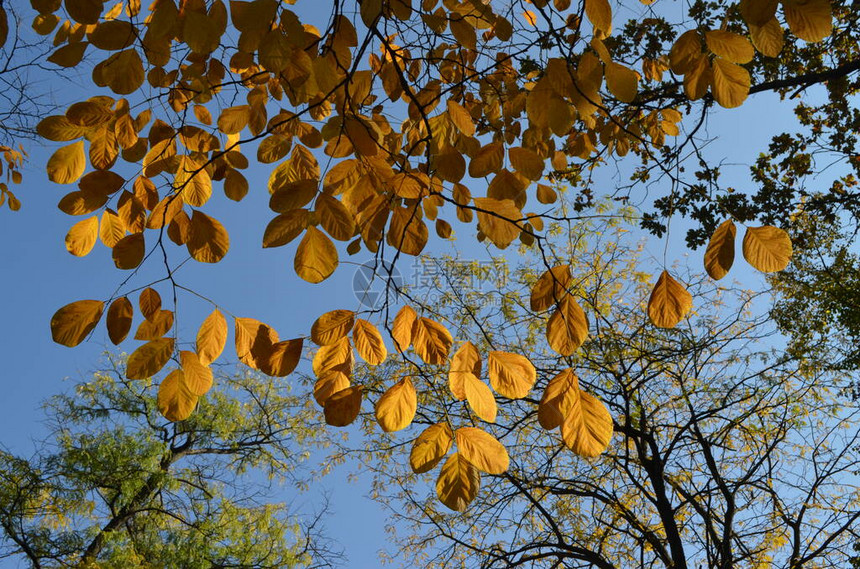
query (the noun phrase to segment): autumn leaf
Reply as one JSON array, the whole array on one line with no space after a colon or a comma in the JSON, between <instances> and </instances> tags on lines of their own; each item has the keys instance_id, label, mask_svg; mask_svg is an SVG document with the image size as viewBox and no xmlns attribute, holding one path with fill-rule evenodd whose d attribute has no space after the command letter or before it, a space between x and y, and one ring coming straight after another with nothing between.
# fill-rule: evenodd
<instances>
[{"instance_id":1,"label":"autumn leaf","mask_svg":"<svg viewBox=\"0 0 860 569\"><path fill-rule=\"evenodd\" d=\"M324 401L324 415L326 423L332 426L340 427L347 426L353 422L359 415L362 396L362 386L356 385L339 391L333 394Z\"/></svg>"},{"instance_id":2,"label":"autumn leaf","mask_svg":"<svg viewBox=\"0 0 860 569\"><path fill-rule=\"evenodd\" d=\"M226 320L219 310L215 309L204 321L201 325L198 331L196 341L196 350L201 364L206 365L210 364L220 356L224 349L226 343L228 331Z\"/></svg>"},{"instance_id":3,"label":"autumn leaf","mask_svg":"<svg viewBox=\"0 0 860 569\"><path fill-rule=\"evenodd\" d=\"M792 244L788 234L783 230L772 226L748 227L744 237L742 249L744 257L750 265L762 272L777 272L786 268L792 255Z\"/></svg>"},{"instance_id":4,"label":"autumn leaf","mask_svg":"<svg viewBox=\"0 0 860 569\"><path fill-rule=\"evenodd\" d=\"M710 277L716 280L722 279L728 272L733 264L735 253L735 243L736 229L732 220L728 219L718 226L714 232L708 244L704 257L704 265L707 272Z\"/></svg>"},{"instance_id":5,"label":"autumn leaf","mask_svg":"<svg viewBox=\"0 0 860 569\"><path fill-rule=\"evenodd\" d=\"M410 465L413 471L418 474L429 471L444 458L453 445L453 434L447 423L438 423L425 429L414 441L410 454Z\"/></svg>"},{"instance_id":6,"label":"autumn leaf","mask_svg":"<svg viewBox=\"0 0 860 569\"><path fill-rule=\"evenodd\" d=\"M378 401L375 408L375 418L384 431L389 432L401 430L409 426L414 418L417 408L417 395L411 379L408 375L396 383L383 394Z\"/></svg>"},{"instance_id":7,"label":"autumn leaf","mask_svg":"<svg viewBox=\"0 0 860 569\"><path fill-rule=\"evenodd\" d=\"M387 355L387 351L381 334L376 327L366 320L360 319L356 319L352 330L353 342L357 352L369 365L379 365L384 361Z\"/></svg>"},{"instance_id":8,"label":"autumn leaf","mask_svg":"<svg viewBox=\"0 0 860 569\"><path fill-rule=\"evenodd\" d=\"M157 397L157 406L163 416L173 423L189 419L196 406L198 397L190 392L184 380L184 373L180 370L174 370L165 377L159 386Z\"/></svg>"},{"instance_id":9,"label":"autumn leaf","mask_svg":"<svg viewBox=\"0 0 860 569\"><path fill-rule=\"evenodd\" d=\"M490 474L502 474L508 469L509 459L506 449L497 439L482 429L471 427L463 427L455 430L455 438L459 454L480 470Z\"/></svg>"},{"instance_id":10,"label":"autumn leaf","mask_svg":"<svg viewBox=\"0 0 860 569\"><path fill-rule=\"evenodd\" d=\"M319 317L313 324L311 328L311 338L317 345L322 346L332 344L348 335L355 323L355 312L349 310L340 309L327 312Z\"/></svg>"},{"instance_id":11,"label":"autumn leaf","mask_svg":"<svg viewBox=\"0 0 860 569\"><path fill-rule=\"evenodd\" d=\"M174 338L162 338L150 341L137 348L129 357L126 366L126 377L129 379L146 379L158 373L164 366L170 358L173 352L174 344Z\"/></svg>"},{"instance_id":12,"label":"autumn leaf","mask_svg":"<svg viewBox=\"0 0 860 569\"><path fill-rule=\"evenodd\" d=\"M53 341L62 345L73 347L81 343L97 325L101 317L104 307L104 302L95 300L81 300L66 305L55 312L51 320L51 330Z\"/></svg>"},{"instance_id":13,"label":"autumn leaf","mask_svg":"<svg viewBox=\"0 0 860 569\"><path fill-rule=\"evenodd\" d=\"M488 370L490 383L494 390L505 398L516 399L526 397L536 381L536 371L534 365L524 356L507 352L491 351L488 358Z\"/></svg>"},{"instance_id":14,"label":"autumn leaf","mask_svg":"<svg viewBox=\"0 0 860 569\"><path fill-rule=\"evenodd\" d=\"M648 304L648 315L651 322L656 326L662 328L673 328L683 319L692 307L692 297L688 291L665 270L663 270L652 291Z\"/></svg>"},{"instance_id":15,"label":"autumn leaf","mask_svg":"<svg viewBox=\"0 0 860 569\"><path fill-rule=\"evenodd\" d=\"M436 486L437 495L441 502L454 511L463 511L476 498L480 485L480 473L461 453L455 453L447 459L440 472Z\"/></svg>"}]
</instances>

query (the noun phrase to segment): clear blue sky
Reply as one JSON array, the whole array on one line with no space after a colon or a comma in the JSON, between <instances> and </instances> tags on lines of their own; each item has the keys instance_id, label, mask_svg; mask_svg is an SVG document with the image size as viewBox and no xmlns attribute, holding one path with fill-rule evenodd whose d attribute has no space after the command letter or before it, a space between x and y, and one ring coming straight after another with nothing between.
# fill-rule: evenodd
<instances>
[{"instance_id":1,"label":"clear blue sky","mask_svg":"<svg viewBox=\"0 0 860 569\"><path fill-rule=\"evenodd\" d=\"M0 442L9 450L26 456L32 452L32 441L46 436L39 403L52 394L69 390L97 366L102 351L111 348L102 323L87 343L72 350L52 343L48 323L55 310L66 303L83 298L107 299L125 276L114 269L109 250L99 243L89 256L77 259L66 252L62 238L75 220L57 210L56 203L72 186L61 187L49 182L43 167L51 151L33 142L26 147L31 156L24 170L24 184L14 189L24 205L19 213L0 209L0 311L5 328L0 354L3 359L3 396L0 400ZM273 215L269 210L266 180L271 167L254 167L250 173L251 188L248 197L239 205L225 199L218 183L208 211L224 223L231 236L231 251L221 263L211 266L190 262L177 274L181 283L210 297L234 315L257 318L273 326L283 339L306 335L313 320L328 309L359 307L350 288L355 268L344 262L332 278L316 286L298 279L292 270L295 245L264 251L260 246L264 226ZM753 96L741 109L715 113L709 132L719 138L708 147L709 155L726 159L730 171L728 179L741 191L748 176L747 164L764 148L775 125L790 119L791 103L774 104L777 98L766 94ZM329 518L328 533L344 547L349 559L348 567L362 568L378 566L376 551L386 546L381 509L363 496L366 486L348 486L340 475L323 484L333 491L334 515ZM670 236L661 240L651 238L646 249L657 266L662 264L665 247L668 264L691 254L690 266L700 265L701 251L689 253L683 244L683 223L676 223ZM211 306L190 296L180 297L180 338L191 340ZM467 254L487 258L474 243L474 227L455 227ZM761 286L762 280L739 263L730 275L752 289ZM135 278L134 283L141 286L162 275L155 265ZM341 248L341 259L359 265L370 258L365 252L349 259ZM429 251L449 251L450 245L436 241ZM608 188L614 182L609 172L599 175ZM130 351L139 343L129 339L121 348ZM411 259L406 259L400 273L409 275ZM473 195L483 195L484 187L473 183ZM184 258L183 250L177 247L175 261ZM75 90L71 83L53 88ZM416 436L411 429L401 436Z\"/></svg>"}]
</instances>

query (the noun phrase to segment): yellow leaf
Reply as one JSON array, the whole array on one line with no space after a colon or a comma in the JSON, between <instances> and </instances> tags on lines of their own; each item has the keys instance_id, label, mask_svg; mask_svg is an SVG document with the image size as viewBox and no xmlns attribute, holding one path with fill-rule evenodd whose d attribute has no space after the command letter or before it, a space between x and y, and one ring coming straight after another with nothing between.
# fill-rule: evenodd
<instances>
[{"instance_id":1,"label":"yellow leaf","mask_svg":"<svg viewBox=\"0 0 860 569\"><path fill-rule=\"evenodd\" d=\"M750 35L754 45L759 52L768 57L777 57L783 48L784 42L784 32L778 20L774 17L760 26L749 24Z\"/></svg>"},{"instance_id":2,"label":"yellow leaf","mask_svg":"<svg viewBox=\"0 0 860 569\"><path fill-rule=\"evenodd\" d=\"M135 335L135 339L146 341L157 339L165 335L173 326L174 318L173 312L168 310L158 310L155 314L148 318L140 324Z\"/></svg>"},{"instance_id":3,"label":"yellow leaf","mask_svg":"<svg viewBox=\"0 0 860 569\"><path fill-rule=\"evenodd\" d=\"M716 55L732 63L748 63L754 58L754 48L746 38L736 33L723 30L710 30L705 33L706 43L710 51Z\"/></svg>"},{"instance_id":4,"label":"yellow leaf","mask_svg":"<svg viewBox=\"0 0 860 569\"><path fill-rule=\"evenodd\" d=\"M136 349L128 358L126 369L126 377L129 379L146 379L153 376L161 370L170 358L173 352L174 344L174 338L160 338L146 343Z\"/></svg>"},{"instance_id":5,"label":"yellow leaf","mask_svg":"<svg viewBox=\"0 0 860 569\"><path fill-rule=\"evenodd\" d=\"M451 98L448 98L447 103L448 117L457 129L463 134L468 137L475 135L475 126L472 118L469 112L462 106Z\"/></svg>"},{"instance_id":6,"label":"yellow leaf","mask_svg":"<svg viewBox=\"0 0 860 569\"><path fill-rule=\"evenodd\" d=\"M783 230L772 226L748 227L744 237L742 249L744 257L750 265L762 272L777 272L786 268L792 255L792 245L789 235Z\"/></svg>"},{"instance_id":7,"label":"yellow leaf","mask_svg":"<svg viewBox=\"0 0 860 569\"><path fill-rule=\"evenodd\" d=\"M553 313L548 322L546 330L546 336L550 347L562 356L570 356L581 346L588 336L588 323L585 313L573 297L569 295L565 295L560 304L559 308Z\"/></svg>"},{"instance_id":8,"label":"yellow leaf","mask_svg":"<svg viewBox=\"0 0 860 569\"><path fill-rule=\"evenodd\" d=\"M669 52L669 57L670 69L677 74L686 74L693 70L698 63L699 58L702 54L701 37L697 30L689 30L680 35Z\"/></svg>"},{"instance_id":9,"label":"yellow leaf","mask_svg":"<svg viewBox=\"0 0 860 569\"><path fill-rule=\"evenodd\" d=\"M761 26L775 17L777 9L779 4L779 0L741 0L739 4L740 11L745 21L750 25L754 25Z\"/></svg>"},{"instance_id":10,"label":"yellow leaf","mask_svg":"<svg viewBox=\"0 0 860 569\"><path fill-rule=\"evenodd\" d=\"M73 347L81 343L99 322L104 308L104 302L95 300L80 300L66 305L55 312L52 317L50 325L53 341L64 346Z\"/></svg>"},{"instance_id":11,"label":"yellow leaf","mask_svg":"<svg viewBox=\"0 0 860 569\"><path fill-rule=\"evenodd\" d=\"M587 17L595 29L601 31L607 36L611 34L612 28L612 12L608 0L585 0L585 11Z\"/></svg>"},{"instance_id":12,"label":"yellow leaf","mask_svg":"<svg viewBox=\"0 0 860 569\"><path fill-rule=\"evenodd\" d=\"M498 248L504 249L520 235L521 229L517 223L523 217L522 213L512 200L507 199L499 200L488 198L473 198L477 207L478 227Z\"/></svg>"},{"instance_id":13,"label":"yellow leaf","mask_svg":"<svg viewBox=\"0 0 860 569\"><path fill-rule=\"evenodd\" d=\"M374 366L382 363L387 355L387 351L382 336L376 327L366 320L360 319L356 319L352 332L353 341L357 352L367 363Z\"/></svg>"},{"instance_id":14,"label":"yellow leaf","mask_svg":"<svg viewBox=\"0 0 860 569\"><path fill-rule=\"evenodd\" d=\"M481 429L473 427L463 427L455 430L455 437L459 454L480 470L490 474L503 474L509 466L509 459L506 449L495 437Z\"/></svg>"},{"instance_id":15,"label":"yellow leaf","mask_svg":"<svg viewBox=\"0 0 860 569\"><path fill-rule=\"evenodd\" d=\"M600 400L579 389L578 402L572 406L561 426L561 432L565 445L578 455L588 458L598 457L608 446L613 432L612 418L609 412Z\"/></svg>"},{"instance_id":16,"label":"yellow leaf","mask_svg":"<svg viewBox=\"0 0 860 569\"><path fill-rule=\"evenodd\" d=\"M133 93L141 87L145 79L145 74L142 61L136 49L128 49L112 55L102 63L102 80L114 93L124 95Z\"/></svg>"},{"instance_id":17,"label":"yellow leaf","mask_svg":"<svg viewBox=\"0 0 860 569\"><path fill-rule=\"evenodd\" d=\"M545 166L544 159L531 149L519 147L514 147L509 149L508 153L511 164L516 171L527 179L535 181L541 179Z\"/></svg>"},{"instance_id":18,"label":"yellow leaf","mask_svg":"<svg viewBox=\"0 0 860 569\"><path fill-rule=\"evenodd\" d=\"M556 192L549 186L542 184L538 184L537 189L536 196L539 202L543 204L550 204L555 203L558 197Z\"/></svg>"},{"instance_id":19,"label":"yellow leaf","mask_svg":"<svg viewBox=\"0 0 860 569\"><path fill-rule=\"evenodd\" d=\"M277 216L270 221L265 230L263 238L263 247L266 248L283 246L289 243L304 231L308 227L309 215L309 211L305 209L294 209Z\"/></svg>"},{"instance_id":20,"label":"yellow leaf","mask_svg":"<svg viewBox=\"0 0 860 569\"><path fill-rule=\"evenodd\" d=\"M722 279L728 272L733 264L735 253L735 245L736 229L732 219L727 219L716 228L710 240L704 255L704 265L707 272L710 277L716 280Z\"/></svg>"},{"instance_id":21,"label":"yellow leaf","mask_svg":"<svg viewBox=\"0 0 860 569\"><path fill-rule=\"evenodd\" d=\"M181 194L183 201L189 205L195 207L201 207L208 201L212 194L212 184L210 176L205 169L200 169L193 161L187 160L183 160L182 165L177 173L174 185Z\"/></svg>"},{"instance_id":22,"label":"yellow leaf","mask_svg":"<svg viewBox=\"0 0 860 569\"><path fill-rule=\"evenodd\" d=\"M315 227L309 226L297 249L294 261L294 268L297 275L306 281L315 284L321 282L330 276L338 266L338 256L334 245L328 237Z\"/></svg>"},{"instance_id":23,"label":"yellow leaf","mask_svg":"<svg viewBox=\"0 0 860 569\"><path fill-rule=\"evenodd\" d=\"M316 199L315 208L316 217L323 229L333 238L342 241L350 240L356 233L355 223L352 215L339 200L327 194L319 194Z\"/></svg>"},{"instance_id":24,"label":"yellow leaf","mask_svg":"<svg viewBox=\"0 0 860 569\"><path fill-rule=\"evenodd\" d=\"M332 344L320 347L315 354L312 361L312 368L315 375L319 378L326 370L337 369L350 376L354 361L354 357L352 348L348 335L340 340Z\"/></svg>"},{"instance_id":25,"label":"yellow leaf","mask_svg":"<svg viewBox=\"0 0 860 569\"><path fill-rule=\"evenodd\" d=\"M638 76L636 72L620 64L611 61L606 67L606 80L607 86L612 94L620 101L628 103L632 102L635 98L638 91Z\"/></svg>"},{"instance_id":26,"label":"yellow leaf","mask_svg":"<svg viewBox=\"0 0 860 569\"><path fill-rule=\"evenodd\" d=\"M191 231L186 245L191 256L199 262L216 263L224 257L229 249L230 242L228 233L220 222L198 210L194 210L191 220Z\"/></svg>"},{"instance_id":27,"label":"yellow leaf","mask_svg":"<svg viewBox=\"0 0 860 569\"><path fill-rule=\"evenodd\" d=\"M217 121L218 129L225 134L237 134L243 130L250 120L250 105L242 105L224 109L221 113Z\"/></svg>"},{"instance_id":28,"label":"yellow leaf","mask_svg":"<svg viewBox=\"0 0 860 569\"><path fill-rule=\"evenodd\" d=\"M547 384L538 407L538 419L541 426L548 430L560 426L573 407L578 403L580 393L578 378L572 370L568 368L559 373Z\"/></svg>"},{"instance_id":29,"label":"yellow leaf","mask_svg":"<svg viewBox=\"0 0 860 569\"><path fill-rule=\"evenodd\" d=\"M203 396L211 389L214 380L212 371L209 366L201 363L196 353L189 351L180 351L180 359L184 376L184 382L189 392L197 396Z\"/></svg>"},{"instance_id":30,"label":"yellow leaf","mask_svg":"<svg viewBox=\"0 0 860 569\"><path fill-rule=\"evenodd\" d=\"M414 350L425 363L435 365L442 364L448 356L453 340L449 331L441 324L424 317L414 319L412 330L412 341Z\"/></svg>"},{"instance_id":31,"label":"yellow leaf","mask_svg":"<svg viewBox=\"0 0 860 569\"><path fill-rule=\"evenodd\" d=\"M83 57L88 44L85 42L77 42L62 46L51 54L46 60L61 67L68 68L74 67L80 63Z\"/></svg>"},{"instance_id":32,"label":"yellow leaf","mask_svg":"<svg viewBox=\"0 0 860 569\"><path fill-rule=\"evenodd\" d=\"M164 417L173 422L183 421L192 415L197 403L198 397L190 392L184 382L184 373L180 370L174 370L163 379L159 387L157 398L158 409Z\"/></svg>"},{"instance_id":33,"label":"yellow leaf","mask_svg":"<svg viewBox=\"0 0 860 569\"><path fill-rule=\"evenodd\" d=\"M691 68L686 74L684 78L684 85L685 93L690 100L696 100L702 98L707 92L712 83L713 73L708 58L705 54L699 54Z\"/></svg>"},{"instance_id":34,"label":"yellow leaf","mask_svg":"<svg viewBox=\"0 0 860 569\"><path fill-rule=\"evenodd\" d=\"M567 295L566 291L572 277L571 276L569 265L558 265L543 273L533 286L530 298L530 307L533 312L540 312L546 310L558 302Z\"/></svg>"},{"instance_id":35,"label":"yellow leaf","mask_svg":"<svg viewBox=\"0 0 860 569\"><path fill-rule=\"evenodd\" d=\"M471 373L465 373L461 375L464 395L470 406L477 416L483 420L491 423L495 422L497 413L497 405L491 390L487 385L476 376Z\"/></svg>"},{"instance_id":36,"label":"yellow leaf","mask_svg":"<svg viewBox=\"0 0 860 569\"><path fill-rule=\"evenodd\" d=\"M713 91L714 97L719 104L725 108L734 108L740 106L748 96L750 87L750 76L747 70L740 66L717 57L713 62Z\"/></svg>"},{"instance_id":37,"label":"yellow leaf","mask_svg":"<svg viewBox=\"0 0 860 569\"><path fill-rule=\"evenodd\" d=\"M115 246L126 234L125 225L117 213L110 209L106 209L102 215L99 231L99 236L103 244L111 248Z\"/></svg>"},{"instance_id":38,"label":"yellow leaf","mask_svg":"<svg viewBox=\"0 0 860 569\"><path fill-rule=\"evenodd\" d=\"M522 15L525 20L530 26L535 27L537 23L537 18L534 12L529 10L525 10L527 11L523 11Z\"/></svg>"},{"instance_id":39,"label":"yellow leaf","mask_svg":"<svg viewBox=\"0 0 860 569\"><path fill-rule=\"evenodd\" d=\"M270 348L268 357L261 364L260 370L265 374L276 377L284 377L292 373L298 364L301 357L303 342L303 338L295 338L297 339L286 340L274 343Z\"/></svg>"},{"instance_id":40,"label":"yellow leaf","mask_svg":"<svg viewBox=\"0 0 860 569\"><path fill-rule=\"evenodd\" d=\"M393 321L392 325L391 334L396 350L400 352L406 351L412 343L412 333L413 325L417 317L416 313L409 305L404 305L398 312Z\"/></svg>"},{"instance_id":41,"label":"yellow leaf","mask_svg":"<svg viewBox=\"0 0 860 569\"><path fill-rule=\"evenodd\" d=\"M70 141L84 136L87 129L83 127L71 123L67 117L62 115L53 115L43 119L37 124L36 129L37 133L42 137L52 141L61 142Z\"/></svg>"},{"instance_id":42,"label":"yellow leaf","mask_svg":"<svg viewBox=\"0 0 860 569\"><path fill-rule=\"evenodd\" d=\"M113 248L112 253L112 257L116 267L123 270L128 270L133 269L140 265L145 255L145 241L143 233L133 233L122 238Z\"/></svg>"},{"instance_id":43,"label":"yellow leaf","mask_svg":"<svg viewBox=\"0 0 860 569\"><path fill-rule=\"evenodd\" d=\"M46 166L48 177L51 181L60 184L69 184L78 180L83 173L86 165L86 160L83 141L79 141L63 147L55 151L48 161Z\"/></svg>"},{"instance_id":44,"label":"yellow leaf","mask_svg":"<svg viewBox=\"0 0 860 569\"><path fill-rule=\"evenodd\" d=\"M139 307L142 314L145 318L150 319L154 317L161 308L162 304L161 298L157 291L148 287L139 294Z\"/></svg>"},{"instance_id":45,"label":"yellow leaf","mask_svg":"<svg viewBox=\"0 0 860 569\"><path fill-rule=\"evenodd\" d=\"M120 344L127 336L131 328L133 317L133 306L127 297L121 297L114 300L108 309L106 320L109 338L114 345Z\"/></svg>"},{"instance_id":46,"label":"yellow leaf","mask_svg":"<svg viewBox=\"0 0 860 569\"><path fill-rule=\"evenodd\" d=\"M355 322L355 312L343 309L338 309L326 313L320 316L313 324L311 330L311 340L318 345L323 346L332 344L347 336L352 329Z\"/></svg>"},{"instance_id":47,"label":"yellow leaf","mask_svg":"<svg viewBox=\"0 0 860 569\"><path fill-rule=\"evenodd\" d=\"M830 0L785 0L783 6L785 19L792 32L798 37L808 42L818 42L829 36L832 31L832 10Z\"/></svg>"},{"instance_id":48,"label":"yellow leaf","mask_svg":"<svg viewBox=\"0 0 860 569\"><path fill-rule=\"evenodd\" d=\"M203 321L198 331L196 341L196 349L201 365L208 365L218 358L221 354L225 346L228 332L226 320L222 313L216 309Z\"/></svg>"},{"instance_id":49,"label":"yellow leaf","mask_svg":"<svg viewBox=\"0 0 860 569\"><path fill-rule=\"evenodd\" d=\"M650 296L648 304L648 317L654 325L661 328L673 328L683 319L692 307L692 295L664 269L661 274Z\"/></svg>"},{"instance_id":50,"label":"yellow leaf","mask_svg":"<svg viewBox=\"0 0 860 569\"><path fill-rule=\"evenodd\" d=\"M477 349L471 342L467 341L459 348L452 358L449 373L449 388L457 400L462 400L466 398L466 394L464 384L464 375L469 374L480 378L482 366L481 358Z\"/></svg>"},{"instance_id":51,"label":"yellow leaf","mask_svg":"<svg viewBox=\"0 0 860 569\"><path fill-rule=\"evenodd\" d=\"M410 454L410 466L416 474L424 473L430 470L445 456L452 446L453 442L453 434L447 423L437 423L427 428L415 439Z\"/></svg>"},{"instance_id":52,"label":"yellow leaf","mask_svg":"<svg viewBox=\"0 0 860 569\"><path fill-rule=\"evenodd\" d=\"M469 173L472 178L480 178L499 171L502 167L504 155L504 145L500 142L493 142L479 149L472 159L469 165Z\"/></svg>"},{"instance_id":53,"label":"yellow leaf","mask_svg":"<svg viewBox=\"0 0 860 569\"><path fill-rule=\"evenodd\" d=\"M532 363L522 355L498 351L489 352L488 369L490 383L495 391L504 397L515 399L526 397L536 381L536 371Z\"/></svg>"},{"instance_id":54,"label":"yellow leaf","mask_svg":"<svg viewBox=\"0 0 860 569\"><path fill-rule=\"evenodd\" d=\"M325 420L328 425L339 427L346 426L352 423L357 417L360 411L362 395L362 385L357 385L339 391L333 394L325 400L324 407L324 414Z\"/></svg>"},{"instance_id":55,"label":"yellow leaf","mask_svg":"<svg viewBox=\"0 0 860 569\"><path fill-rule=\"evenodd\" d=\"M108 51L115 51L124 49L133 45L136 38L136 31L133 25L129 21L115 20L100 22L87 36L91 44L100 49Z\"/></svg>"},{"instance_id":56,"label":"yellow leaf","mask_svg":"<svg viewBox=\"0 0 860 569\"><path fill-rule=\"evenodd\" d=\"M278 342L277 333L269 326L251 318L235 318L235 329L234 333L236 354L240 361L253 368L262 371L271 354L273 345Z\"/></svg>"},{"instance_id":57,"label":"yellow leaf","mask_svg":"<svg viewBox=\"0 0 860 569\"><path fill-rule=\"evenodd\" d=\"M447 459L441 470L436 486L437 495L441 502L454 511L463 511L476 496L480 486L480 473L474 466L459 453L455 453Z\"/></svg>"},{"instance_id":58,"label":"yellow leaf","mask_svg":"<svg viewBox=\"0 0 860 569\"><path fill-rule=\"evenodd\" d=\"M65 238L65 244L68 251L75 256L85 256L92 250L98 238L98 216L93 216L77 223L71 227Z\"/></svg>"},{"instance_id":59,"label":"yellow leaf","mask_svg":"<svg viewBox=\"0 0 860 569\"><path fill-rule=\"evenodd\" d=\"M419 255L428 241L429 233L427 226L421 218L420 208L415 207L398 207L392 213L390 225L387 234L387 243L405 254L415 256Z\"/></svg>"},{"instance_id":60,"label":"yellow leaf","mask_svg":"<svg viewBox=\"0 0 860 569\"><path fill-rule=\"evenodd\" d=\"M410 377L406 376L386 391L377 402L375 409L375 418L384 431L389 432L401 430L409 426L414 418L417 408L417 395Z\"/></svg>"},{"instance_id":61,"label":"yellow leaf","mask_svg":"<svg viewBox=\"0 0 860 569\"><path fill-rule=\"evenodd\" d=\"M313 395L316 401L319 405L324 407L326 400L332 395L337 392L345 389L350 386L350 382L349 378L343 371L335 369L330 369L322 372L315 384L313 390Z\"/></svg>"}]
</instances>

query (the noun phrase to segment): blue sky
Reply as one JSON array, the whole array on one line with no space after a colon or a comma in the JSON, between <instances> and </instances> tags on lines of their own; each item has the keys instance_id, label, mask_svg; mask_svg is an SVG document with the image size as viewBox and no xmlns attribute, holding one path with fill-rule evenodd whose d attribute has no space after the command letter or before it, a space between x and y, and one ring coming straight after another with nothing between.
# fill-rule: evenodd
<instances>
[{"instance_id":1,"label":"blue sky","mask_svg":"<svg viewBox=\"0 0 860 569\"><path fill-rule=\"evenodd\" d=\"M18 213L0 209L0 313L6 326L0 350L4 363L4 395L0 400L0 441L6 449L26 456L34 450L32 442L46 435L40 403L52 394L69 390L97 367L100 354L111 348L103 323L86 343L72 350L52 343L48 324L54 311L71 301L88 298L107 299L126 275L114 269L109 250L99 243L89 256L79 259L67 253L62 239L74 220L57 209L57 201L74 187L50 184L43 167L52 150L34 142L26 144L30 157L24 169L24 183L15 189L24 206ZM266 186L270 166L249 170L250 194L239 205L225 199L218 183L207 211L223 222L231 237L231 250L221 263L211 266L190 262L176 275L181 283L214 300L226 313L259 319L273 326L283 339L306 335L315 317L334 308L359 308L351 288L355 267L371 258L365 251L351 258L340 248L342 264L333 277L316 286L302 281L293 273L293 255L297 242L282 248L262 250L262 232L271 217ZM743 191L748 175L747 165L766 145L776 125L790 121L792 102L775 103L778 97L763 93L752 97L741 109L715 112L708 130L717 138L708 148L709 155L726 159L726 183ZM363 497L367 484L346 484L343 470L321 484L332 492L333 513L328 522L328 533L346 549L349 567L376 567L378 550L386 547L381 508ZM675 219L669 237L649 239L646 250L656 266L690 257L690 267L700 267L702 251L689 252L683 244L683 223ZM213 306L190 295L180 297L179 338L192 341L201 322ZM448 252L457 247L465 257L487 259L487 250L474 242L474 226L454 225L459 239L454 245L436 239L431 229L431 253ZM739 262L729 275L751 289L763 286L763 279ZM162 275L154 262L134 277L133 284L141 287ZM609 168L597 175L607 188L616 183ZM70 79L67 84L52 84L57 93L78 89ZM399 271L408 278L411 274L411 259L405 259ZM176 262L185 258L184 249L173 247ZM473 195L484 195L481 183L472 183ZM120 347L130 352L138 343L130 339ZM418 433L408 429L401 436L410 438ZM167 287L158 288L167 303ZM0 563L2 567L15 567L13 562Z\"/></svg>"}]
</instances>

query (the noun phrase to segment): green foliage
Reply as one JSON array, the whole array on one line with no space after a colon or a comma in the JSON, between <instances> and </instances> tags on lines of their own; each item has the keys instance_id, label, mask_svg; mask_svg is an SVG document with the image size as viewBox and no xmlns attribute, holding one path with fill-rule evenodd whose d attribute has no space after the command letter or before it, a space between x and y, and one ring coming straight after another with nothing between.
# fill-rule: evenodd
<instances>
[{"instance_id":1,"label":"green foliage","mask_svg":"<svg viewBox=\"0 0 860 569\"><path fill-rule=\"evenodd\" d=\"M302 484L300 465L316 439L311 417L299 400L267 379L250 373L220 377L219 389L211 392L190 421L170 424L159 413L152 381L125 381L119 362L111 361L111 368L78 385L73 394L55 396L45 404L53 434L30 460L2 452L0 462L0 525L3 529L0 554L35 568L79 566L96 568L173 567L208 569L216 567L281 568L323 564L337 557L315 533L315 519L304 520L286 506L279 481Z\"/></svg>"}]
</instances>

